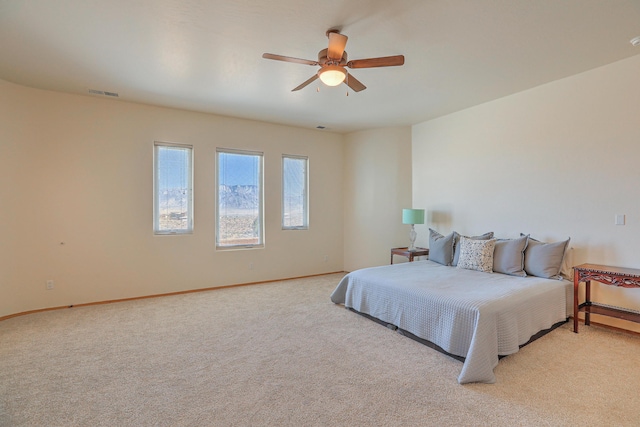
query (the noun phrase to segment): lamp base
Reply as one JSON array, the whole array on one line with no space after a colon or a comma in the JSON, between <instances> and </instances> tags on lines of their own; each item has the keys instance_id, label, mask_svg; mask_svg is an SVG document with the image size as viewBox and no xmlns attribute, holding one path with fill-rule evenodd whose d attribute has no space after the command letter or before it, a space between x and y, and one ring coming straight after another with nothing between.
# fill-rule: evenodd
<instances>
[{"instance_id":1,"label":"lamp base","mask_svg":"<svg viewBox=\"0 0 640 427\"><path fill-rule=\"evenodd\" d=\"M414 223L413 225L412 223L411 228L409 235L410 243L408 250L412 252L415 251L416 251L415 245L415 241L417 237L417 234L414 227Z\"/></svg>"}]
</instances>

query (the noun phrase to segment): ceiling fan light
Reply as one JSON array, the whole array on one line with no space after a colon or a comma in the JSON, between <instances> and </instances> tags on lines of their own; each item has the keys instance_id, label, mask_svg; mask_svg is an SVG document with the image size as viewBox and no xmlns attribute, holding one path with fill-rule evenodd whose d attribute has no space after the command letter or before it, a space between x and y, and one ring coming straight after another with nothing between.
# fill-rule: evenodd
<instances>
[{"instance_id":1,"label":"ceiling fan light","mask_svg":"<svg viewBox=\"0 0 640 427\"><path fill-rule=\"evenodd\" d=\"M340 84L345 80L346 76L346 72L343 67L335 65L330 65L322 68L318 73L319 77L322 82L328 86L336 86Z\"/></svg>"}]
</instances>

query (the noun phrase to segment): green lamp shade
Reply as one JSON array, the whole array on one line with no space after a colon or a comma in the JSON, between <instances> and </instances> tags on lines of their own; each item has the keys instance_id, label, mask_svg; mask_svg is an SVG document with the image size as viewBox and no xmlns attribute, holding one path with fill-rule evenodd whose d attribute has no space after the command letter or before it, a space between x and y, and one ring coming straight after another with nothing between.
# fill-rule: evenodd
<instances>
[{"instance_id":1,"label":"green lamp shade","mask_svg":"<svg viewBox=\"0 0 640 427\"><path fill-rule=\"evenodd\" d=\"M403 224L424 224L424 209L403 209L402 218Z\"/></svg>"}]
</instances>

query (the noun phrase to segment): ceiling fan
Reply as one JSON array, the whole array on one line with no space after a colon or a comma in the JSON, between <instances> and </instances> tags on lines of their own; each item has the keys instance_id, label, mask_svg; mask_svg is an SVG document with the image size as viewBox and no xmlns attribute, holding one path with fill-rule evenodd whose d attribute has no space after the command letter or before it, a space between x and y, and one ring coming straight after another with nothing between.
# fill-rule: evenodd
<instances>
[{"instance_id":1,"label":"ceiling fan","mask_svg":"<svg viewBox=\"0 0 640 427\"><path fill-rule=\"evenodd\" d=\"M318 65L321 67L316 74L292 90L297 91L305 87L314 81L319 78L324 83L329 86L336 86L344 82L349 87L356 92L366 89L366 86L350 74L345 68L368 68L394 66L400 66L404 64L404 56L402 55L353 60L349 60L345 48L348 37L342 34L337 29L331 29L326 32L329 41L328 48L324 49L319 52L317 61L296 58L267 53L262 54L262 58L282 61L309 65L314 66Z\"/></svg>"}]
</instances>

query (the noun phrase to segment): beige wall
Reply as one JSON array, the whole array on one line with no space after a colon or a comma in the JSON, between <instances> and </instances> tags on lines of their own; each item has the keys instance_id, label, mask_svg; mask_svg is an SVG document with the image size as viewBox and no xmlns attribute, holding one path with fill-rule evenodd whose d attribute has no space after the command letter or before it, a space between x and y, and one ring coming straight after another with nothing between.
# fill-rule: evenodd
<instances>
[{"instance_id":1,"label":"beige wall","mask_svg":"<svg viewBox=\"0 0 640 427\"><path fill-rule=\"evenodd\" d=\"M474 234L494 230L499 237L512 237L524 232L544 241L557 241L570 236L575 265L586 262L640 268L640 91L640 55L629 59L414 126L412 139L413 185L413 204L428 207L429 223L419 229L419 244L427 245L427 226L446 233L452 230ZM621 289L610 286L595 286L593 298L609 304L640 310L640 289ZM599 317L597 321L639 331L640 325ZM626 226L613 225L615 214L626 214Z\"/></svg>"},{"instance_id":2,"label":"beige wall","mask_svg":"<svg viewBox=\"0 0 640 427\"><path fill-rule=\"evenodd\" d=\"M210 287L339 271L343 271L343 135L142 105L107 99L64 94L27 88L0 81L0 201L2 208L0 227L0 316L36 309ZM265 159L265 249L215 251L214 168L216 146L264 151ZM194 148L194 234L181 236L155 236L152 229L153 175L153 140L192 144ZM310 156L310 229L306 231L281 231L281 157L283 153ZM45 281L55 280L55 290L46 290Z\"/></svg>"},{"instance_id":3,"label":"beige wall","mask_svg":"<svg viewBox=\"0 0 640 427\"><path fill-rule=\"evenodd\" d=\"M542 240L555 241L571 236L575 263L591 262L640 268L640 200L638 196L640 145L640 83L640 56L414 126L370 130L341 135L103 99L35 90L0 81L0 237L0 316L34 309L305 275L388 264L390 247L407 245L408 226L400 224L402 207L427 208L427 225L417 226L419 246L427 246L428 227L471 234L493 230L501 237L513 237L522 231ZM214 154L217 146L265 151L266 221L266 248L261 250L216 252L214 242ZM154 236L152 232L152 157L154 140L193 144L195 155L195 232L187 236ZM281 153L309 155L311 176L310 231L280 231L280 159ZM593 299L640 310L640 291L596 286ZM600 321L640 332L640 326L602 317ZM626 214L625 226L614 226L614 214ZM46 279L55 279L55 290L45 291Z\"/></svg>"},{"instance_id":4,"label":"beige wall","mask_svg":"<svg viewBox=\"0 0 640 427\"><path fill-rule=\"evenodd\" d=\"M411 208L411 127L394 127L356 132L347 135L345 143L344 200L344 267L347 272L361 268L389 264L390 248L408 245L409 226L402 224L402 208ZM403 261L398 257L397 262Z\"/></svg>"}]
</instances>

